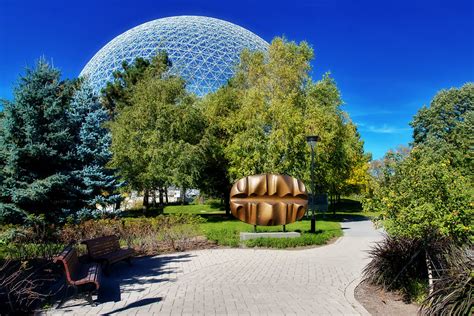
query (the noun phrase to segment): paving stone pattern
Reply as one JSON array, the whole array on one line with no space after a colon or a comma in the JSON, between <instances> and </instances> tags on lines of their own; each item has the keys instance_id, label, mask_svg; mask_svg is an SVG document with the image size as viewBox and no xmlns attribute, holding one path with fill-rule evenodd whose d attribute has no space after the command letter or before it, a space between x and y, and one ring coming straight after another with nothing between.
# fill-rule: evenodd
<instances>
[{"instance_id":1,"label":"paving stone pattern","mask_svg":"<svg viewBox=\"0 0 474 316\"><path fill-rule=\"evenodd\" d=\"M124 315L368 315L368 312L354 299L354 289L360 280L361 270L369 261L367 251L371 244L381 238L381 233L375 230L369 220L342 222L344 236L332 244L316 248L297 250L235 249L218 249L195 251L135 259L132 267L121 263L114 266L110 277L104 277L96 307L91 307L82 300L73 300L68 302L60 309L53 309L45 312L50 315L74 314L81 315L115 314Z\"/></svg>"}]
</instances>

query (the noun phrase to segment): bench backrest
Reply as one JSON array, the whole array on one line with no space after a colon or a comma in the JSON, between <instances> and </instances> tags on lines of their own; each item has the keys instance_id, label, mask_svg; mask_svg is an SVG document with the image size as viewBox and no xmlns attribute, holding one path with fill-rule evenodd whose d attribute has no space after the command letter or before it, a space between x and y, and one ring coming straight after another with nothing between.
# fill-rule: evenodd
<instances>
[{"instance_id":1,"label":"bench backrest","mask_svg":"<svg viewBox=\"0 0 474 316\"><path fill-rule=\"evenodd\" d=\"M107 254L112 253L118 250L120 250L120 246L118 237L112 235L110 236L106 236L92 239L83 241L82 243L86 244L89 256L92 258L97 258L102 256L106 256Z\"/></svg>"},{"instance_id":2,"label":"bench backrest","mask_svg":"<svg viewBox=\"0 0 474 316\"><path fill-rule=\"evenodd\" d=\"M53 258L55 263L59 261L62 263L65 271L66 279L68 283L73 284L77 278L80 266L76 250L71 244L62 251L60 255Z\"/></svg>"}]
</instances>

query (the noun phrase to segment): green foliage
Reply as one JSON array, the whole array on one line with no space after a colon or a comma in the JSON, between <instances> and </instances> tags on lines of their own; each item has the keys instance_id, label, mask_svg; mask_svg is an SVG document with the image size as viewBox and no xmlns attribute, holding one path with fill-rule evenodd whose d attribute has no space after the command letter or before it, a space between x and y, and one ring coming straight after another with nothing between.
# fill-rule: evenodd
<instances>
[{"instance_id":1,"label":"green foliage","mask_svg":"<svg viewBox=\"0 0 474 316\"><path fill-rule=\"evenodd\" d=\"M420 304L426 299L428 291L429 290L428 283L426 280L418 279L410 279L408 283L407 289L407 293L411 300L412 301L418 303L416 304Z\"/></svg>"},{"instance_id":2,"label":"green foliage","mask_svg":"<svg viewBox=\"0 0 474 316\"><path fill-rule=\"evenodd\" d=\"M423 303L423 312L436 315L467 314L472 311L472 263L472 258L468 259L464 246L470 247L473 237L472 219L474 218L472 176L472 141L474 97L474 85L470 83L459 89L443 90L436 95L429 108L423 107L417 114L411 124L414 129L414 140L412 148L387 153L383 160L372 163L372 179L368 198L364 202L364 209L370 211L382 211L384 216L383 224L389 235L382 244L377 245L371 252L373 260L365 269L365 276L371 283L381 285L389 289L401 289L410 296L422 297L423 288L422 284L426 284L429 271L437 274L431 288L432 292Z\"/></svg>"},{"instance_id":3,"label":"green foliage","mask_svg":"<svg viewBox=\"0 0 474 316\"><path fill-rule=\"evenodd\" d=\"M215 204L205 203L207 204L197 205L180 205L166 206L164 209L164 213L167 214L197 214L195 215L204 214L222 214L221 208L221 204Z\"/></svg>"},{"instance_id":4,"label":"green foliage","mask_svg":"<svg viewBox=\"0 0 474 316\"><path fill-rule=\"evenodd\" d=\"M336 237L342 236L342 232L339 223L335 222L320 220L317 221L318 232L314 234L309 233L310 222L307 220L296 222L286 226L287 231L295 231L302 232L302 236L297 238L287 238L283 239L275 238L264 238L246 241L244 246L253 247L284 248L300 247L303 246L324 244ZM240 240L240 232L253 232L253 226L236 220L220 220L209 218L208 222L201 224L202 231L209 240L213 241L222 246L239 247L241 243ZM257 231L281 231L281 226L272 226L264 227L259 226Z\"/></svg>"},{"instance_id":5,"label":"green foliage","mask_svg":"<svg viewBox=\"0 0 474 316\"><path fill-rule=\"evenodd\" d=\"M235 228L219 227L221 228L213 228L206 231L206 237L210 240L215 242L221 246L226 246L235 248L240 246L240 231Z\"/></svg>"},{"instance_id":6,"label":"green foliage","mask_svg":"<svg viewBox=\"0 0 474 316\"><path fill-rule=\"evenodd\" d=\"M307 233L303 233L300 237L292 238L260 238L246 241L245 244L248 248L249 247L281 248L279 249L288 248L301 247L305 246L318 245L323 245L333 238L338 237L342 235L342 231L320 231L315 234Z\"/></svg>"},{"instance_id":7,"label":"green foliage","mask_svg":"<svg viewBox=\"0 0 474 316\"><path fill-rule=\"evenodd\" d=\"M0 245L0 257L17 261L22 261L31 260L39 258L50 260L56 255L64 248L64 244L47 242L48 243L19 243L3 245Z\"/></svg>"},{"instance_id":8,"label":"green foliage","mask_svg":"<svg viewBox=\"0 0 474 316\"><path fill-rule=\"evenodd\" d=\"M442 90L435 96L431 102L430 107L425 106L420 109L410 124L413 128L413 145L416 146L424 145L436 149L442 156L448 158L455 168L460 170L463 174L471 177L474 174L472 145L474 140L474 83L467 83L460 88L454 88L447 90Z\"/></svg>"},{"instance_id":9,"label":"green foliage","mask_svg":"<svg viewBox=\"0 0 474 316\"><path fill-rule=\"evenodd\" d=\"M1 227L0 232L0 259L7 259L25 261L39 258L49 260L61 250L62 244L57 241L55 231L55 226L46 223L44 216L35 216L31 214L27 217L25 225L6 225Z\"/></svg>"},{"instance_id":10,"label":"green foliage","mask_svg":"<svg viewBox=\"0 0 474 316\"><path fill-rule=\"evenodd\" d=\"M114 72L114 79L112 82L108 82L102 92L103 96L102 103L112 116L116 110L132 105L130 97L134 87L138 81L142 79L146 69L150 66L150 62L142 58L138 58L130 65L126 62L122 63L123 71L118 71Z\"/></svg>"},{"instance_id":11,"label":"green foliage","mask_svg":"<svg viewBox=\"0 0 474 316\"><path fill-rule=\"evenodd\" d=\"M166 55L159 54L144 71L140 78L120 92L124 99L134 106L120 106L115 109L115 118L109 125L112 135L112 142L111 149L113 156L111 164L132 189L141 190L146 190L173 184L183 187L192 187L200 157L196 153L196 146L200 141L203 122L199 109L193 106L194 98L186 92L183 80L177 77L165 75L169 62ZM127 68L122 75L127 77ZM106 97L113 99L113 94Z\"/></svg>"},{"instance_id":12,"label":"green foliage","mask_svg":"<svg viewBox=\"0 0 474 316\"><path fill-rule=\"evenodd\" d=\"M386 196L381 200L385 208L386 218L385 227L390 234L423 238L438 234L451 237L460 244L466 242L473 233L471 223L474 214L472 204L472 194L469 181L456 170L449 166L450 161L430 158L431 153L423 150L414 149L409 158L403 161L397 169L393 181L386 191Z\"/></svg>"},{"instance_id":13,"label":"green foliage","mask_svg":"<svg viewBox=\"0 0 474 316\"><path fill-rule=\"evenodd\" d=\"M474 90L472 84L467 84L460 89L452 89L448 91L441 91L433 100L430 108L422 108L411 123L414 128L414 146L411 151L402 148L397 152L389 152L382 161L374 163L371 194L364 202L364 209L368 211L383 211L385 219L384 225L389 234L427 239L435 235L449 236L458 244L466 243L473 235L472 219L474 215L472 177L465 167L472 154L472 149L466 148L467 136L474 126L469 119L474 106Z\"/></svg>"},{"instance_id":14,"label":"green foliage","mask_svg":"<svg viewBox=\"0 0 474 316\"><path fill-rule=\"evenodd\" d=\"M83 219L101 215L97 208L98 204L103 209L110 205L114 205L121 200L120 195L116 192L120 186L114 174L113 170L107 169L106 164L111 160L110 143L110 133L104 126L109 117L106 111L99 102L98 98L94 93L91 86L86 82L82 83L80 87L75 93L72 99L70 108L67 111L69 126L75 145L73 149L74 165L74 169L71 173L71 177L70 182L73 183L76 190L75 194L78 204L79 210L71 210L70 216L75 219Z\"/></svg>"},{"instance_id":15,"label":"green foliage","mask_svg":"<svg viewBox=\"0 0 474 316\"><path fill-rule=\"evenodd\" d=\"M344 112L340 108L342 102L339 91L333 79L327 74L320 81L313 83L310 78L310 62L313 57L313 50L304 42L297 44L277 37L270 45L267 58L263 53L244 51L235 76L227 85L205 99L202 104L209 128L205 135L208 144L216 154L211 161L218 161L215 174L227 182L232 182L241 177L265 172L288 174L309 182L309 171L310 149L306 142L305 137L310 134L318 134L322 139L317 149L316 173L321 192L341 193L350 178L358 185L360 176L355 173L356 168L363 169L368 157L364 156L362 145L355 127ZM229 187L221 184L221 189Z\"/></svg>"},{"instance_id":16,"label":"green foliage","mask_svg":"<svg viewBox=\"0 0 474 316\"><path fill-rule=\"evenodd\" d=\"M29 216L43 215L48 224L63 222L68 218L78 218L81 212L89 214L96 210L97 205L105 206L117 202L119 197L113 193L117 186L113 173L105 170L104 166L110 158L108 133L103 124L108 117L90 88L86 84L79 81L62 81L59 71L41 59L37 64L35 69L27 69L14 91L14 102L6 102L1 121L0 134L0 167L0 222L24 223L29 221Z\"/></svg>"},{"instance_id":17,"label":"green foliage","mask_svg":"<svg viewBox=\"0 0 474 316\"><path fill-rule=\"evenodd\" d=\"M69 181L72 141L67 120L66 113L75 84L70 81L60 81L60 72L43 60L39 60L35 69L28 69L15 89L13 102L4 102L4 117L2 121L2 131L1 135L2 155L4 159L2 171L0 193L0 221L18 222L23 220L27 214L45 214L50 221L57 221L61 216L62 210L74 207L75 202L70 195L71 187Z\"/></svg>"}]
</instances>

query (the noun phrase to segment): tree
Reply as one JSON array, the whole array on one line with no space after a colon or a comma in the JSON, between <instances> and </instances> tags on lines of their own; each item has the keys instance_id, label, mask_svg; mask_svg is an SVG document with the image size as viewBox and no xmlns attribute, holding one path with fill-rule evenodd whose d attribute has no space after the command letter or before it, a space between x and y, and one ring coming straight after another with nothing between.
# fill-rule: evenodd
<instances>
[{"instance_id":1,"label":"tree","mask_svg":"<svg viewBox=\"0 0 474 316\"><path fill-rule=\"evenodd\" d=\"M358 172L359 181L363 181L368 161L368 156L364 154L363 145L356 127L351 121L348 115L341 108L343 103L335 81L328 72L322 79L309 87L306 98L305 121L306 134L316 134L320 136L321 140L317 146L317 154L315 164L315 173L318 180L317 192L328 192L332 198L333 205L343 191L350 191L348 187L350 182L356 183L356 172Z\"/></svg>"},{"instance_id":2,"label":"tree","mask_svg":"<svg viewBox=\"0 0 474 316\"><path fill-rule=\"evenodd\" d=\"M327 73L320 82L312 83L309 74L313 51L306 43L296 44L277 37L269 47L268 56L260 52L244 51L235 76L228 84L203 100L203 108L208 122L207 143L214 151L219 153L213 161L218 161L211 170L216 170L220 177L215 177L231 182L246 175L269 172L290 174L309 183L310 176L310 149L306 142L306 136L310 134L318 134L322 139L317 148L316 171L319 192L329 192L339 195L343 188L347 188L346 181L355 175L354 170L359 166L369 162L363 152L363 146L356 129L346 114L339 108L342 104L339 91L333 79ZM226 185L220 185L228 191L224 195L229 193ZM217 180L209 183L219 183Z\"/></svg>"},{"instance_id":3,"label":"tree","mask_svg":"<svg viewBox=\"0 0 474 316\"><path fill-rule=\"evenodd\" d=\"M120 200L120 195L116 193L119 184L112 170L106 168L106 164L111 160L111 153L109 149L111 141L111 137L109 132L104 125L109 118L107 111L101 105L91 86L86 82L82 83L80 89L76 91L72 99L71 105L67 112L67 116L69 123L69 128L74 138L75 149L73 149L74 165L74 169L71 173L71 177L70 181L75 184L77 198L80 204L78 208L80 209L74 216L80 218L85 218L96 215L98 204L103 209L111 205L117 204Z\"/></svg>"},{"instance_id":4,"label":"tree","mask_svg":"<svg viewBox=\"0 0 474 316\"><path fill-rule=\"evenodd\" d=\"M472 175L466 172L466 168L472 168L470 158L472 151L467 145L473 126L472 115L474 104L473 84L467 84L460 89L443 90L434 97L430 108L421 108L411 124L414 128L414 140L412 148L387 153L374 175L375 177L372 195L364 204L364 209L384 212L386 230L392 235L413 237L427 241L438 235L445 236L460 244L467 242L472 236L471 220L473 215L472 198Z\"/></svg>"},{"instance_id":5,"label":"tree","mask_svg":"<svg viewBox=\"0 0 474 316\"><path fill-rule=\"evenodd\" d=\"M224 202L226 215L230 215L229 193L232 185L232 180L229 172L230 164L224 152L230 137L224 125L224 120L231 116L238 107L235 101L237 98L237 90L226 85L212 93L208 94L200 103L206 126L203 136L198 147L198 154L201 161L200 170L197 176L196 182L200 190L205 194L215 197L220 197Z\"/></svg>"},{"instance_id":6,"label":"tree","mask_svg":"<svg viewBox=\"0 0 474 316\"><path fill-rule=\"evenodd\" d=\"M447 314L465 312L471 308L463 303L470 298L471 284L468 249L472 246L473 231L472 222L474 211L472 200L472 165L472 143L469 139L472 133L473 84L467 84L459 89L443 90L436 95L431 103L430 108L424 107L419 110L411 124L414 129L412 148L387 153L383 160L373 164L371 196L364 201L364 209L371 211L382 211L384 227L388 234L384 242L376 246L372 253L374 259L365 270L366 278L373 283L383 283L395 288L407 288L417 279L427 276L429 296L422 304L424 309ZM433 279L434 271L438 274L437 279Z\"/></svg>"},{"instance_id":7,"label":"tree","mask_svg":"<svg viewBox=\"0 0 474 316\"><path fill-rule=\"evenodd\" d=\"M251 174L271 172L280 173L285 173L301 178L305 166L307 149L305 139L303 122L304 90L309 78L308 73L310 69L309 62L313 55L311 48L304 42L299 45L276 38L269 48L267 61L262 53L253 53L246 51L242 53L241 62L234 80L231 85L237 90L237 109L232 116L224 120L224 126L230 138L225 149L225 154L230 163L229 171L233 180Z\"/></svg>"},{"instance_id":8,"label":"tree","mask_svg":"<svg viewBox=\"0 0 474 316\"><path fill-rule=\"evenodd\" d=\"M122 64L123 71L115 71L113 75L114 79L112 82L108 82L102 92L102 103L112 116L115 112L117 108L122 108L131 105L130 97L134 87L138 81L142 79L146 69L150 66L150 62L142 58L137 58L130 66L125 60Z\"/></svg>"},{"instance_id":9,"label":"tree","mask_svg":"<svg viewBox=\"0 0 474 316\"><path fill-rule=\"evenodd\" d=\"M160 53L154 58L139 80L134 85L128 98L130 106L117 107L114 119L110 123L112 138L111 150L113 154L111 164L132 189L148 191L166 186L172 183L182 186L189 186L193 183L194 165L192 152L201 138L202 122L199 109L194 106L194 98L186 92L184 82L181 78L167 74L170 63L166 54Z\"/></svg>"},{"instance_id":10,"label":"tree","mask_svg":"<svg viewBox=\"0 0 474 316\"><path fill-rule=\"evenodd\" d=\"M2 173L0 215L2 221L21 221L29 214L45 214L48 220L55 222L61 217L64 209L70 209L76 203L71 199L69 186L71 153L74 146L69 129L66 113L70 99L75 87L73 82L60 80L60 71L50 66L45 60L40 60L34 69L27 69L14 91L14 102L4 102L4 113L1 142L5 158Z\"/></svg>"},{"instance_id":11,"label":"tree","mask_svg":"<svg viewBox=\"0 0 474 316\"><path fill-rule=\"evenodd\" d=\"M429 240L435 236L446 236L454 240L459 244L467 242L473 233L471 223L474 213L471 203L472 198L468 179L450 165L449 160L443 158L430 148L415 148L406 159L396 166L390 185L383 190L384 195L381 199L385 209L386 219L384 226L390 235L403 236L419 238L423 240Z\"/></svg>"},{"instance_id":12,"label":"tree","mask_svg":"<svg viewBox=\"0 0 474 316\"><path fill-rule=\"evenodd\" d=\"M474 83L467 83L460 88L454 88L438 92L431 102L430 107L423 106L418 112L410 124L413 128L413 146L427 146L435 149L445 157L449 158L450 162L456 167L459 167L463 175L474 175L472 147L474 131Z\"/></svg>"}]
</instances>

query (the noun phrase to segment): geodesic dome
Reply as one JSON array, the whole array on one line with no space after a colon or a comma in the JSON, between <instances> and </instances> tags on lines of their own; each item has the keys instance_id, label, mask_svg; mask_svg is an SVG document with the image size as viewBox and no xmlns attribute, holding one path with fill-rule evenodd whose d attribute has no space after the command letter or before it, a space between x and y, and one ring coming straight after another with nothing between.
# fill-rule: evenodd
<instances>
[{"instance_id":1,"label":"geodesic dome","mask_svg":"<svg viewBox=\"0 0 474 316\"><path fill-rule=\"evenodd\" d=\"M138 56L149 60L161 50L166 51L172 63L170 73L180 75L186 82L188 90L201 96L210 92L214 91L229 80L234 73L235 67L239 60L241 51L245 49L266 51L269 44L254 33L232 23L213 18L198 16L178 16L154 20L137 26L114 38L94 55L81 72L79 76L87 76L96 92L100 92L107 82L113 80L113 71L122 70L122 62L126 61L131 64Z\"/></svg>"}]
</instances>

